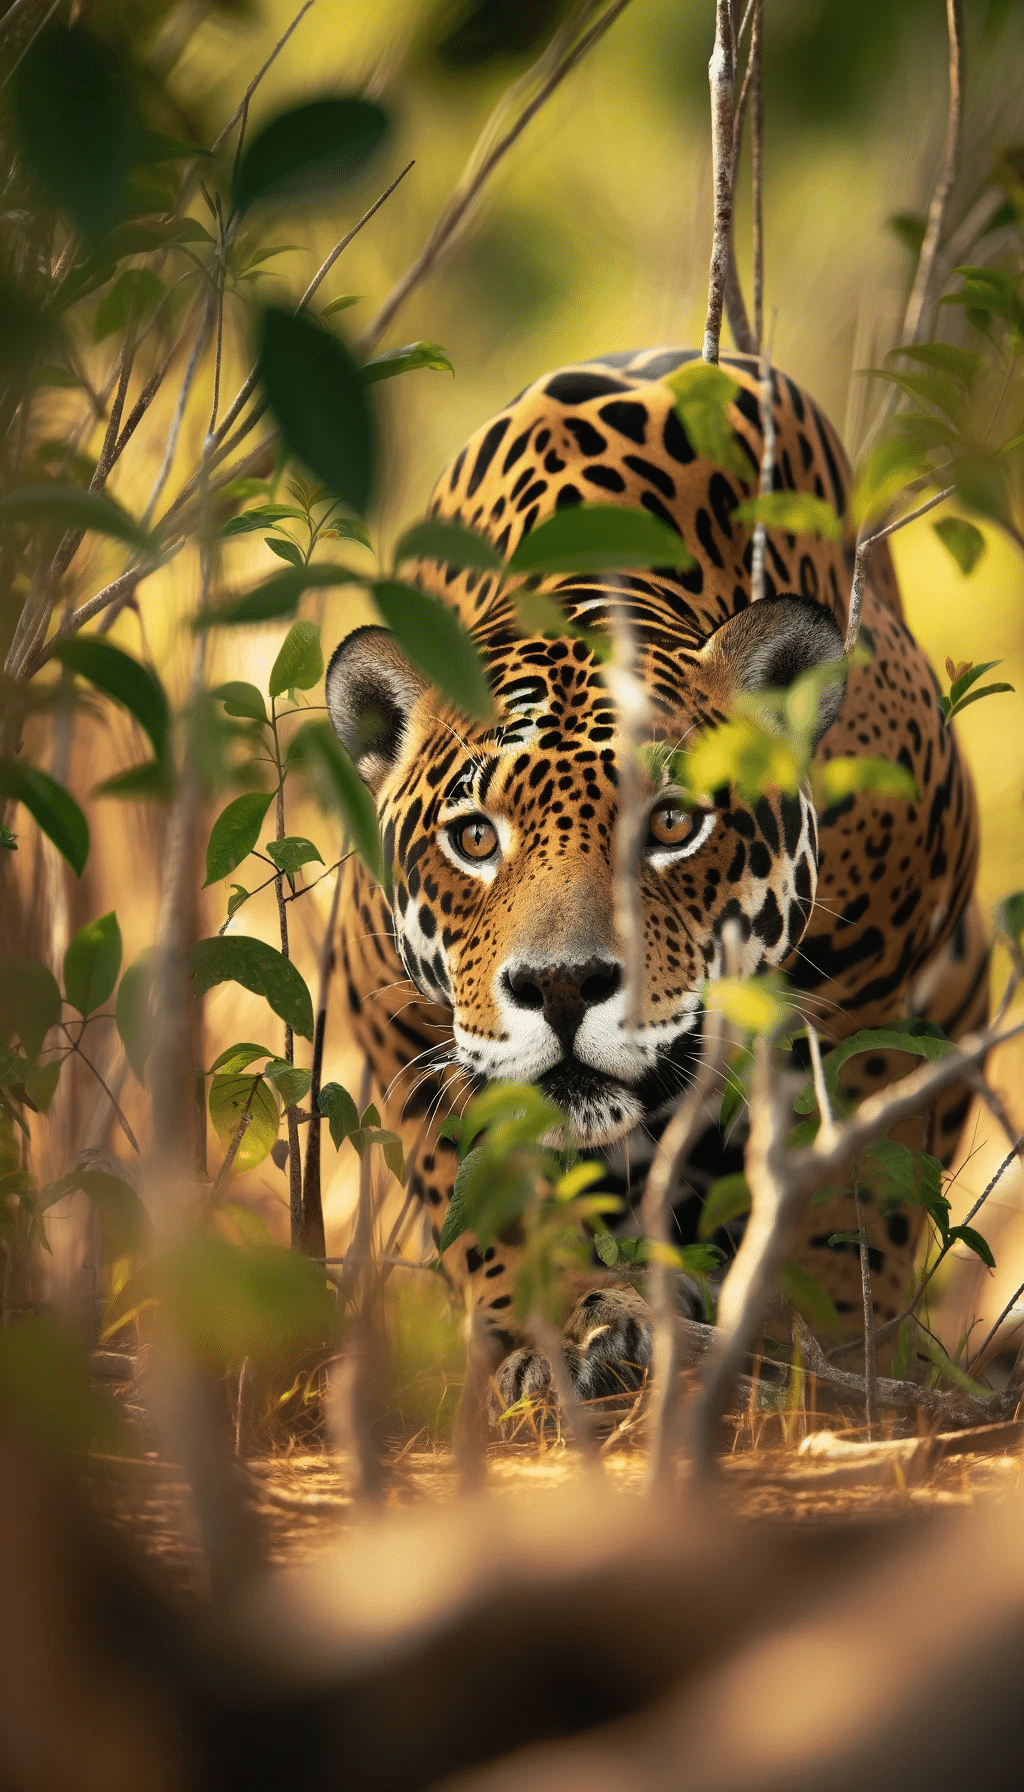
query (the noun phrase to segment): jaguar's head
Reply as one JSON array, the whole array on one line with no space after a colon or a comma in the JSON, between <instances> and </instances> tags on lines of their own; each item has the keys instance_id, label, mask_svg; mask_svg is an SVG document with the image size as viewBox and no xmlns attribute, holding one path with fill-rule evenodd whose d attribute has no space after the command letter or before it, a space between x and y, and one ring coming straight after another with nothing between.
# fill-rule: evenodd
<instances>
[{"instance_id":1,"label":"jaguar's head","mask_svg":"<svg viewBox=\"0 0 1024 1792\"><path fill-rule=\"evenodd\" d=\"M684 804L663 750L639 755L634 816L644 965L636 1025L631 1024L613 887L621 752L616 713L600 666L583 639L520 639L507 630L481 642L495 700L497 721L474 727L440 701L384 628L359 629L340 644L328 669L326 695L332 723L377 800L386 859L392 868L395 937L406 971L424 998L450 1007L457 1060L468 1074L482 1080L535 1081L569 1113L578 1143L591 1147L623 1136L676 1099L699 1041L704 980L722 973L722 926L736 918L744 973L779 964L801 939L814 901L818 835L809 795L766 792L750 807L723 789L695 807ZM674 748L726 718L736 693L784 687L811 666L841 660L842 637L828 612L803 598L783 597L748 606L693 648L640 640L639 668L651 704L651 741ZM843 696L839 677L822 703L819 732L831 725Z\"/></svg>"}]
</instances>

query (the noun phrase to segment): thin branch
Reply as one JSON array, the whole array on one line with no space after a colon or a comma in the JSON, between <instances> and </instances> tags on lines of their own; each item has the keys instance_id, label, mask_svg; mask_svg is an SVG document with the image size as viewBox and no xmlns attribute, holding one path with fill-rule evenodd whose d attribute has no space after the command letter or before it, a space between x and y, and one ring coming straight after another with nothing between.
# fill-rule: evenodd
<instances>
[{"instance_id":1,"label":"thin branch","mask_svg":"<svg viewBox=\"0 0 1024 1792\"><path fill-rule=\"evenodd\" d=\"M693 1084L664 1129L648 1172L642 1204L642 1234L656 1246L649 1271L649 1298L655 1320L652 1359L653 1387L651 1409L653 1431L649 1471L651 1491L664 1491L671 1475L674 1438L673 1424L678 1362L678 1330L675 1275L663 1254L670 1245L672 1198L686 1154L707 1123L706 1100L719 1081L731 1040L723 1012L714 1010L707 1014L702 1049Z\"/></svg>"},{"instance_id":2,"label":"thin branch","mask_svg":"<svg viewBox=\"0 0 1024 1792\"><path fill-rule=\"evenodd\" d=\"M761 88L761 11L764 0L750 0L737 41L741 41L746 24L756 9L755 25L743 80L734 113L732 131L733 156L731 176L734 202L736 180L740 163L744 125L750 95L755 96L752 124L753 223L755 287L755 326L751 328L742 291L737 264L734 219L729 232L729 253L724 296L725 312L737 349L746 354L758 354L761 343L761 277L763 273L761 247L761 140L763 116L763 104Z\"/></svg>"},{"instance_id":3,"label":"thin branch","mask_svg":"<svg viewBox=\"0 0 1024 1792\"><path fill-rule=\"evenodd\" d=\"M945 139L939 172L931 199L914 282L908 302L901 335L901 347L913 346L919 341L931 292L932 278L949 200L958 169L962 118L963 66L963 37L962 0L946 0L947 27L949 44L949 101Z\"/></svg>"},{"instance_id":4,"label":"thin branch","mask_svg":"<svg viewBox=\"0 0 1024 1792\"><path fill-rule=\"evenodd\" d=\"M412 159L331 251L313 277L296 308L297 315L304 312L324 279L338 258L391 195L416 163ZM220 445L239 416L255 390L258 382L258 367L253 365L216 431L215 440ZM229 452L255 425L267 407L262 401L254 410L225 452ZM185 497L190 489L187 485L178 498Z\"/></svg>"},{"instance_id":5,"label":"thin branch","mask_svg":"<svg viewBox=\"0 0 1024 1792\"><path fill-rule=\"evenodd\" d=\"M907 1320L916 1316L917 1307L937 1271L957 1240L950 1240L942 1248L924 1274L911 1300L902 1311L876 1330L876 1343L880 1343L898 1330ZM1022 1133L1006 1156L999 1165L990 1180L961 1223L965 1226L970 1225L986 1202L1011 1164L1024 1153L1024 1133ZM833 1356L840 1356L855 1347L856 1341L835 1346L829 1353Z\"/></svg>"},{"instance_id":6,"label":"thin branch","mask_svg":"<svg viewBox=\"0 0 1024 1792\"><path fill-rule=\"evenodd\" d=\"M704 361L712 365L718 363L725 288L729 264L733 209L733 92L734 78L730 0L716 0L716 34L709 66L711 107L714 222L703 352Z\"/></svg>"},{"instance_id":7,"label":"thin branch","mask_svg":"<svg viewBox=\"0 0 1024 1792\"><path fill-rule=\"evenodd\" d=\"M971 1362L970 1372L973 1377L982 1364L991 1345L997 1336L1001 1328L1010 1315L1014 1307L1024 1295L1024 1282L1015 1291L1000 1313Z\"/></svg>"},{"instance_id":8,"label":"thin branch","mask_svg":"<svg viewBox=\"0 0 1024 1792\"><path fill-rule=\"evenodd\" d=\"M759 383L759 411L763 443L759 489L761 496L768 496L773 492L776 437L774 407L773 379L771 369L771 344L767 343L762 346ZM767 533L766 524L760 519L755 525L752 541L751 576L751 601L756 602L764 597L764 567Z\"/></svg>"},{"instance_id":9,"label":"thin branch","mask_svg":"<svg viewBox=\"0 0 1024 1792\"><path fill-rule=\"evenodd\" d=\"M359 348L364 355L370 354L410 294L431 274L451 245L488 179L528 124L560 84L596 44L623 11L630 0L611 0L594 24L577 39L580 26L595 12L594 0L587 1L567 19L532 69L501 101L484 130L460 180L446 202L421 253L396 283L360 339ZM539 78L542 84L507 128L499 129L510 104ZM496 129L500 133L489 149Z\"/></svg>"},{"instance_id":10,"label":"thin branch","mask_svg":"<svg viewBox=\"0 0 1024 1792\"><path fill-rule=\"evenodd\" d=\"M864 1101L850 1119L835 1127L831 1139L821 1130L812 1147L787 1151L785 1143L790 1123L789 1099L773 1077L769 1047L762 1040L755 1044L755 1074L750 1099L751 1123L745 1166L752 1199L750 1217L731 1269L724 1282L719 1303L719 1328L704 1384L693 1411L692 1442L695 1472L705 1475L713 1468L719 1424L744 1358L753 1349L780 1268L784 1262L807 1202L818 1190L833 1183L857 1153L899 1121L919 1111L983 1061L994 1046L1024 1033L1024 1020L1001 1032L990 1029L962 1040L957 1048Z\"/></svg>"},{"instance_id":11,"label":"thin branch","mask_svg":"<svg viewBox=\"0 0 1024 1792\"><path fill-rule=\"evenodd\" d=\"M854 1193L857 1218L863 1311L864 1375L866 1392L865 1415L868 1442L874 1440L878 1425L878 1402L876 1344L870 1262L864 1203L859 1182L855 1182Z\"/></svg>"},{"instance_id":12,"label":"thin branch","mask_svg":"<svg viewBox=\"0 0 1024 1792\"><path fill-rule=\"evenodd\" d=\"M133 1131L119 1103L98 1069L82 1050L76 1039L72 1039L70 1031L65 1023L61 1020L60 1025L70 1041L72 1051L78 1055L97 1081L109 1100L122 1131L136 1153L140 1155L140 1147Z\"/></svg>"},{"instance_id":13,"label":"thin branch","mask_svg":"<svg viewBox=\"0 0 1024 1792\"><path fill-rule=\"evenodd\" d=\"M213 142L211 149L214 154L218 151L234 127L246 114L251 100L258 87L305 15L311 8L316 0L305 0L303 4L271 51L264 63L250 83L236 109Z\"/></svg>"},{"instance_id":14,"label":"thin branch","mask_svg":"<svg viewBox=\"0 0 1024 1792\"><path fill-rule=\"evenodd\" d=\"M229 1174L245 1133L251 1122L251 1104L260 1078L253 1076L250 1093L236 1129L233 1135L210 1191L209 1202L212 1207L219 1197L221 1189Z\"/></svg>"},{"instance_id":15,"label":"thin branch","mask_svg":"<svg viewBox=\"0 0 1024 1792\"><path fill-rule=\"evenodd\" d=\"M314 1031L309 1100L310 1110L302 1191L302 1218L301 1239L303 1251L311 1257L324 1256L326 1252L321 1190L321 1117L318 1102L320 1093L330 982L335 960L335 940L342 882L339 868L335 881L330 911L321 944L318 965L318 997Z\"/></svg>"},{"instance_id":16,"label":"thin branch","mask_svg":"<svg viewBox=\"0 0 1024 1792\"><path fill-rule=\"evenodd\" d=\"M860 541L857 546L848 612L848 622L844 651L847 658L852 655L859 633L870 551L877 543L921 517L953 495L955 488L951 484L935 494L915 509Z\"/></svg>"},{"instance_id":17,"label":"thin branch","mask_svg":"<svg viewBox=\"0 0 1024 1792\"><path fill-rule=\"evenodd\" d=\"M753 69L751 119L753 275L754 333L756 349L760 349L763 337L764 236L763 231L763 168L762 163L763 119L762 42L764 0L753 0L755 5L749 59Z\"/></svg>"},{"instance_id":18,"label":"thin branch","mask_svg":"<svg viewBox=\"0 0 1024 1792\"><path fill-rule=\"evenodd\" d=\"M160 494L169 475L177 447L180 431L192 384L205 343L212 312L212 301L208 300L203 313L178 397L167 439L163 461L141 520L142 528L148 527ZM208 458L204 455L204 468Z\"/></svg>"}]
</instances>

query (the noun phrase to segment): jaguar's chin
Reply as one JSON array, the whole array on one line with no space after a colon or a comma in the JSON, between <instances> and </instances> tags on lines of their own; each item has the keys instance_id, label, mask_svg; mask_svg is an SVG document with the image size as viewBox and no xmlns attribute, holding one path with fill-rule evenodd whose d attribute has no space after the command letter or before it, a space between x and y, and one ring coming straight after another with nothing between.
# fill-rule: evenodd
<instances>
[{"instance_id":1,"label":"jaguar's chin","mask_svg":"<svg viewBox=\"0 0 1024 1792\"><path fill-rule=\"evenodd\" d=\"M626 1136L644 1117L644 1104L637 1090L575 1060L564 1059L541 1077L539 1085L543 1092L567 1114L571 1127L573 1144L581 1150L610 1144Z\"/></svg>"}]
</instances>

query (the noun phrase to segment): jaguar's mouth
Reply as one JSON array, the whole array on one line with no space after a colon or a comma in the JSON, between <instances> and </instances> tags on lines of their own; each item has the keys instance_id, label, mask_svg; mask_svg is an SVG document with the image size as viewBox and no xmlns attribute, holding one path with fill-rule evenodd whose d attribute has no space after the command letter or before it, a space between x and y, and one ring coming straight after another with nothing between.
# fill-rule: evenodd
<instances>
[{"instance_id":1,"label":"jaguar's mouth","mask_svg":"<svg viewBox=\"0 0 1024 1792\"><path fill-rule=\"evenodd\" d=\"M574 1144L583 1149L611 1143L629 1133L644 1117L644 1103L638 1090L588 1066L574 1056L563 1059L540 1078L539 1085L543 1092L566 1113L570 1121Z\"/></svg>"}]
</instances>

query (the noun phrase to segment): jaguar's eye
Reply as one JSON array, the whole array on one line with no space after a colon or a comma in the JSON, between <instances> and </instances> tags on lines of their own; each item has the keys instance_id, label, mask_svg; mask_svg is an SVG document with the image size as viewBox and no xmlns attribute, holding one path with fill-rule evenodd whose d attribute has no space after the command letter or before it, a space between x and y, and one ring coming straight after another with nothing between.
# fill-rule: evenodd
<instances>
[{"instance_id":1,"label":"jaguar's eye","mask_svg":"<svg viewBox=\"0 0 1024 1792\"><path fill-rule=\"evenodd\" d=\"M466 821L460 821L451 830L451 835L456 846L466 857L478 862L490 859L497 851L498 837L494 826L483 816L475 816Z\"/></svg>"},{"instance_id":2,"label":"jaguar's eye","mask_svg":"<svg viewBox=\"0 0 1024 1792\"><path fill-rule=\"evenodd\" d=\"M649 819L649 840L651 845L658 847L679 848L684 846L700 832L704 822L704 815L699 811L686 809L675 799L669 798L658 805L652 812Z\"/></svg>"}]
</instances>

